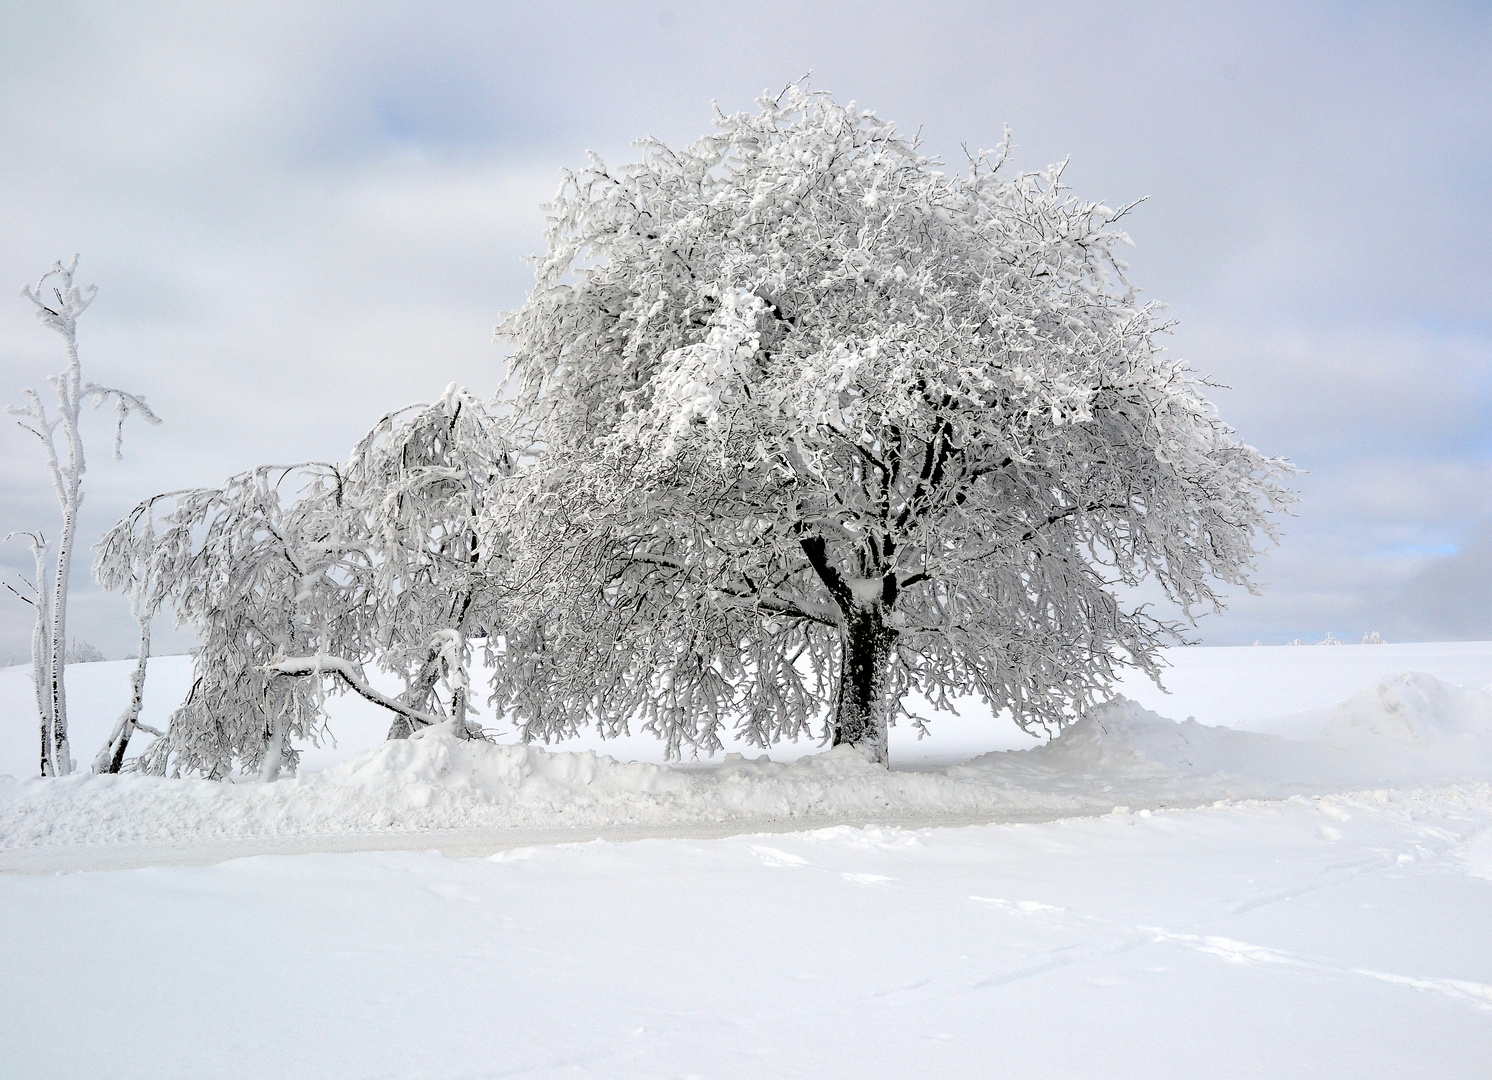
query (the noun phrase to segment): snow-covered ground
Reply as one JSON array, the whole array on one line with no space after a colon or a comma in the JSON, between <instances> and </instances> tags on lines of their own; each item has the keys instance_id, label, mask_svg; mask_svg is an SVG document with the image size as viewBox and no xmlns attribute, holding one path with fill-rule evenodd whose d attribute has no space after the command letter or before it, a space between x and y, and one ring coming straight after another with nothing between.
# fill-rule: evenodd
<instances>
[{"instance_id":1,"label":"snow-covered ground","mask_svg":"<svg viewBox=\"0 0 1492 1080\"><path fill-rule=\"evenodd\" d=\"M891 774L812 745L664 769L647 741L549 748L460 743L441 732L383 745L384 718L358 702L335 702L338 747L312 751L300 776L271 785L81 777L49 782L0 778L0 871L0 901L0 1077L721 1076L1319 1077L1484 1076L1492 1047L1492 701L1492 642L1450 645L1189 649L1174 653L1169 696L1139 683L1044 747L975 713L936 724L929 741L897 732ZM127 664L70 668L76 757L88 758L122 704ZM0 672L0 768L30 774L29 684L17 669ZM147 706L158 722L188 675L184 658L153 666Z\"/></svg>"},{"instance_id":2,"label":"snow-covered ground","mask_svg":"<svg viewBox=\"0 0 1492 1080\"><path fill-rule=\"evenodd\" d=\"M537 847L466 860L414 852L260 857L207 866L1 878L0 1073L17 1077L307 1077L1293 1077L1485 1077L1492 1033L1492 790L1466 783L1422 793L1397 791L961 829L834 828L797 834Z\"/></svg>"},{"instance_id":3,"label":"snow-covered ground","mask_svg":"<svg viewBox=\"0 0 1492 1080\"><path fill-rule=\"evenodd\" d=\"M1458 686L1481 689L1492 684L1492 642L1367 645L1172 649L1162 691L1141 675L1130 675L1117 691L1165 717L1288 735L1329 714L1340 701L1388 676L1417 671ZM892 731L892 757L894 768L952 764L995 750L1028 748L1038 743L1007 720L994 722L976 701L957 716L932 713L932 737L919 740L908 727ZM68 680L74 757L87 764L102 743L127 701L132 660L70 666ZM0 775L33 776L37 773L37 739L29 667L0 668ZM306 748L304 763L312 769L343 761L382 742L389 726L388 713L354 695L328 698L334 746ZM190 682L189 656L152 658L142 720L163 728L170 712L184 697ZM592 749L624 761L663 762L660 744L647 735L614 740L582 739L559 749ZM772 760L787 761L823 750L814 742L774 746ZM728 748L755 756L761 752L742 745ZM381 689L397 690L397 683L380 682Z\"/></svg>"}]
</instances>

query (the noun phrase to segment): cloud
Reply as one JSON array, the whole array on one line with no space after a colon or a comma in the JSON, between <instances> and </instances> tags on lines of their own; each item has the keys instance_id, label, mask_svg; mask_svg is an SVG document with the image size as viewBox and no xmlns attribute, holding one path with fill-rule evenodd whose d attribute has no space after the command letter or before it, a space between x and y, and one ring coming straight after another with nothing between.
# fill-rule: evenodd
<instances>
[{"instance_id":1,"label":"cloud","mask_svg":"<svg viewBox=\"0 0 1492 1080\"><path fill-rule=\"evenodd\" d=\"M84 363L93 377L145 393L167 425L127 432L125 462L108 462L105 424L92 427L83 534L94 538L135 500L167 487L210 483L264 460L339 458L383 411L435 395L452 380L489 392L503 372L490 332L501 311L519 305L532 278L520 258L542 247L542 202L589 148L620 161L645 134L681 144L708 130L711 100L732 111L812 70L814 85L878 110L952 162L1014 126L1019 169L1072 157L1066 177L1079 195L1114 200L1151 196L1132 218L1134 279L1179 319L1172 350L1234 389L1217 393L1224 416L1251 442L1305 466L1303 509L1264 571L1273 588L1203 626L1206 640L1279 638L1395 617L1419 635L1453 636L1474 623L1401 590L1433 564L1451 577L1418 595L1475 588L1472 560L1422 552L1452 543L1469 552L1488 504L1492 268L1473 239L1492 230L1491 13L1473 7L1383 8L1153 4L1095 7L779 2L670 8L593 4L390 3L326 6L267 2L250 5L47 4L15 6L0 44L0 285L31 280L54 259L82 252L81 275L102 287L81 328ZM18 301L0 303L0 402L59 367L57 344ZM25 438L0 433L0 531L53 523L47 483ZM125 605L95 593L80 572L75 627L117 656L134 645ZM0 658L25 651L25 612L0 605ZM0 570L25 570L24 548L0 544Z\"/></svg>"},{"instance_id":2,"label":"cloud","mask_svg":"<svg viewBox=\"0 0 1492 1080\"><path fill-rule=\"evenodd\" d=\"M1488 640L1492 638L1492 521L1480 523L1466 534L1457 550L1431 558L1406 585L1401 595L1403 632L1406 639Z\"/></svg>"}]
</instances>

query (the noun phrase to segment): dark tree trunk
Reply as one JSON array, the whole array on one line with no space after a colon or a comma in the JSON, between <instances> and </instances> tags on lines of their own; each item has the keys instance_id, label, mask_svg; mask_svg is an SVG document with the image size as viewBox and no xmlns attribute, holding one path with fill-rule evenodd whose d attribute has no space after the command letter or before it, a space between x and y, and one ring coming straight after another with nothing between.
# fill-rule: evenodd
<instances>
[{"instance_id":1,"label":"dark tree trunk","mask_svg":"<svg viewBox=\"0 0 1492 1080\"><path fill-rule=\"evenodd\" d=\"M143 707L143 690L146 680L151 649L150 619L143 616L139 624L141 633L136 667L131 677L131 696L129 705L118 721L109 741L94 759L93 770L95 774L118 774L122 768L123 760Z\"/></svg>"},{"instance_id":2,"label":"dark tree trunk","mask_svg":"<svg viewBox=\"0 0 1492 1080\"><path fill-rule=\"evenodd\" d=\"M399 698L401 702L416 710L430 711L430 697L439 677L439 651L433 649L428 652L416 679ZM414 720L402 714L396 714L386 738L390 740L410 738L418 728Z\"/></svg>"},{"instance_id":3,"label":"dark tree trunk","mask_svg":"<svg viewBox=\"0 0 1492 1080\"><path fill-rule=\"evenodd\" d=\"M866 610L856 608L846 615L842 651L842 660L834 721L833 745L852 745L873 763L889 766L888 741L889 704L886 694L886 681L891 650L895 639L895 631L886 625L878 609Z\"/></svg>"}]
</instances>

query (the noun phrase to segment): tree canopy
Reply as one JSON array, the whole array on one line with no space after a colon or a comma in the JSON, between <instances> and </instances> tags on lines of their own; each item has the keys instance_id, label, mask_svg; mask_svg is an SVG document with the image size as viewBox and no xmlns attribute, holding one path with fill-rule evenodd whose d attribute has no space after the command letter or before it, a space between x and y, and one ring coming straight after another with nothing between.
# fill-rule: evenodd
<instances>
[{"instance_id":1,"label":"tree canopy","mask_svg":"<svg viewBox=\"0 0 1492 1080\"><path fill-rule=\"evenodd\" d=\"M1158 344L1167 323L1132 289L1116 251L1128 209L1078 200L1062 182L1062 167L1009 176L1005 148L971 155L964 171L951 173L877 116L794 85L753 113L716 116L715 131L680 151L648 139L639 162L612 169L597 158L562 181L528 303L505 319L518 411L541 452L514 482L499 525L516 553L495 692L532 737L561 737L590 722L611 734L640 723L677 751L716 749L727 725L762 746L801 733L828 707L828 736L886 762L886 730L912 690L940 705L972 692L1028 730L1058 728L1111 683L1121 664L1156 672L1156 651L1179 631L1117 592L1149 578L1183 612L1219 607L1217 583L1249 587L1259 549L1275 535L1270 513L1289 504L1288 465L1242 443L1218 417L1199 378Z\"/></svg>"},{"instance_id":2,"label":"tree canopy","mask_svg":"<svg viewBox=\"0 0 1492 1080\"><path fill-rule=\"evenodd\" d=\"M492 673L490 704L528 739L560 740L591 724L608 737L638 728L657 734L671 756L719 750L727 732L761 747L813 733L886 764L888 732L916 693L942 709L973 693L1029 731L1057 730L1108 689L1125 665L1158 674L1158 653L1196 612L1220 607L1219 584L1250 588L1259 550L1276 536L1272 516L1292 503L1288 464L1243 444L1206 399L1206 384L1159 345L1167 324L1126 280L1120 223L1131 209L1078 200L1062 182L1062 168L1011 174L1004 145L951 172L876 116L794 85L753 113L717 114L714 132L681 150L645 140L640 161L613 169L598 159L563 177L528 301L499 327L512 346L510 395L489 405L452 386L439 402L386 416L340 465L262 466L212 488L147 499L106 537L95 569L104 584L130 591L143 618L165 606L202 634L191 695L141 761L150 770L273 775L322 724L317 676L331 678L394 712L393 738L442 721L470 735L472 641L479 642ZM1127 596L1148 580L1181 614L1167 622ZM369 685L365 664L396 674L405 688L392 698ZM116 768L139 709L125 715L108 757Z\"/></svg>"}]
</instances>

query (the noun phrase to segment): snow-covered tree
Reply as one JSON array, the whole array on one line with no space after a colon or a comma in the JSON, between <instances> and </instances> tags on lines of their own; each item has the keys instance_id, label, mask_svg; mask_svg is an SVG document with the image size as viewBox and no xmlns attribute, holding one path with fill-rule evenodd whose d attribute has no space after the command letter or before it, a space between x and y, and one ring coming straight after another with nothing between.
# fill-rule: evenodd
<instances>
[{"instance_id":1,"label":"snow-covered tree","mask_svg":"<svg viewBox=\"0 0 1492 1080\"><path fill-rule=\"evenodd\" d=\"M493 619L494 583L492 565L504 557L502 542L483 544L478 525L493 512L498 480L512 471L512 457L502 424L483 402L453 384L435 405L411 407L383 418L358 444L345 467L345 498L359 518L365 537L361 551L370 575L360 616L364 622L356 635L344 633L325 647L333 654L370 660L400 675L407 687L400 700L414 711L396 714L390 737L402 737L428 722L420 717L447 713L456 720L452 730L465 735L469 705L469 640L474 631L484 639ZM444 703L436 692L443 679L446 690Z\"/></svg>"},{"instance_id":2,"label":"snow-covered tree","mask_svg":"<svg viewBox=\"0 0 1492 1080\"><path fill-rule=\"evenodd\" d=\"M235 771L271 779L296 762L292 738L316 740L324 733L323 692L349 688L395 713L392 738L450 719L457 734L470 734L469 637L485 635L491 612L490 546L479 545L475 525L487 516L496 478L510 467L495 416L477 399L453 386L435 405L411 407L385 417L359 444L346 465L263 466L231 478L224 487L167 493L144 501L110 531L98 547L94 573L105 587L127 591L139 615L167 606L200 637L189 697L172 716L167 735L151 744L141 759L146 771L226 776ZM373 688L364 667L373 664L401 676L406 690L392 698ZM122 718L109 747L116 770L139 712ZM148 636L142 633L141 656L148 654Z\"/></svg>"},{"instance_id":3,"label":"snow-covered tree","mask_svg":"<svg viewBox=\"0 0 1492 1080\"><path fill-rule=\"evenodd\" d=\"M74 637L68 646L66 660L66 664L77 664L101 662L105 660L103 653L95 646L90 643Z\"/></svg>"},{"instance_id":4,"label":"snow-covered tree","mask_svg":"<svg viewBox=\"0 0 1492 1080\"><path fill-rule=\"evenodd\" d=\"M29 533L38 571L31 596L21 596L34 607L33 676L36 680L41 736L40 764L42 775L65 775L73 770L68 733L64 671L67 652L66 617L69 579L86 462L79 421L83 405L98 407L112 399L117 415L113 457L121 457L123 423L133 411L153 424L160 422L141 396L83 381L76 338L76 321L96 295L96 286L84 290L75 285L76 255L66 266L57 261L35 288L23 287L21 294L31 302L40 321L64 337L68 366L48 381L56 399L56 414L49 412L39 392L27 389L25 405L8 409L42 445L62 517L54 558L48 568L48 551L41 533Z\"/></svg>"},{"instance_id":5,"label":"snow-covered tree","mask_svg":"<svg viewBox=\"0 0 1492 1080\"><path fill-rule=\"evenodd\" d=\"M1117 225L1129 210L1076 199L1062 182L1062 168L1007 176L1005 148L971 155L965 172L951 173L874 115L793 86L752 114L716 115L715 132L680 150L645 140L641 161L614 170L597 158L562 181L528 303L504 320L519 407L545 451L516 481L493 527L514 538L515 556L494 700L514 709L528 737L563 737L589 721L609 736L640 723L673 751L715 749L726 724L761 746L800 733L828 708L827 736L885 763L888 727L914 689L941 707L971 691L1028 730L1058 728L1111 683L1122 664L1156 673L1156 650L1180 629L1119 598L1120 588L1151 579L1182 612L1219 607L1214 582L1248 587L1260 546L1275 536L1269 513L1289 504L1288 465L1240 442L1205 398L1205 383L1160 348L1165 322L1134 294L1115 249L1128 240Z\"/></svg>"},{"instance_id":6,"label":"snow-covered tree","mask_svg":"<svg viewBox=\"0 0 1492 1080\"><path fill-rule=\"evenodd\" d=\"M107 534L98 547L94 572L104 586L129 589L138 612L170 604L178 621L199 634L189 695L172 716L166 737L152 742L141 760L145 770L159 774L193 772L221 778L235 769L273 780L283 766L295 767L292 737L315 740L323 730L315 685L265 670L277 658L315 650L309 643L331 615L312 602L316 582L336 553L338 473L333 466L311 463L294 466L263 466L231 478L222 488L173 492L146 500Z\"/></svg>"}]
</instances>

